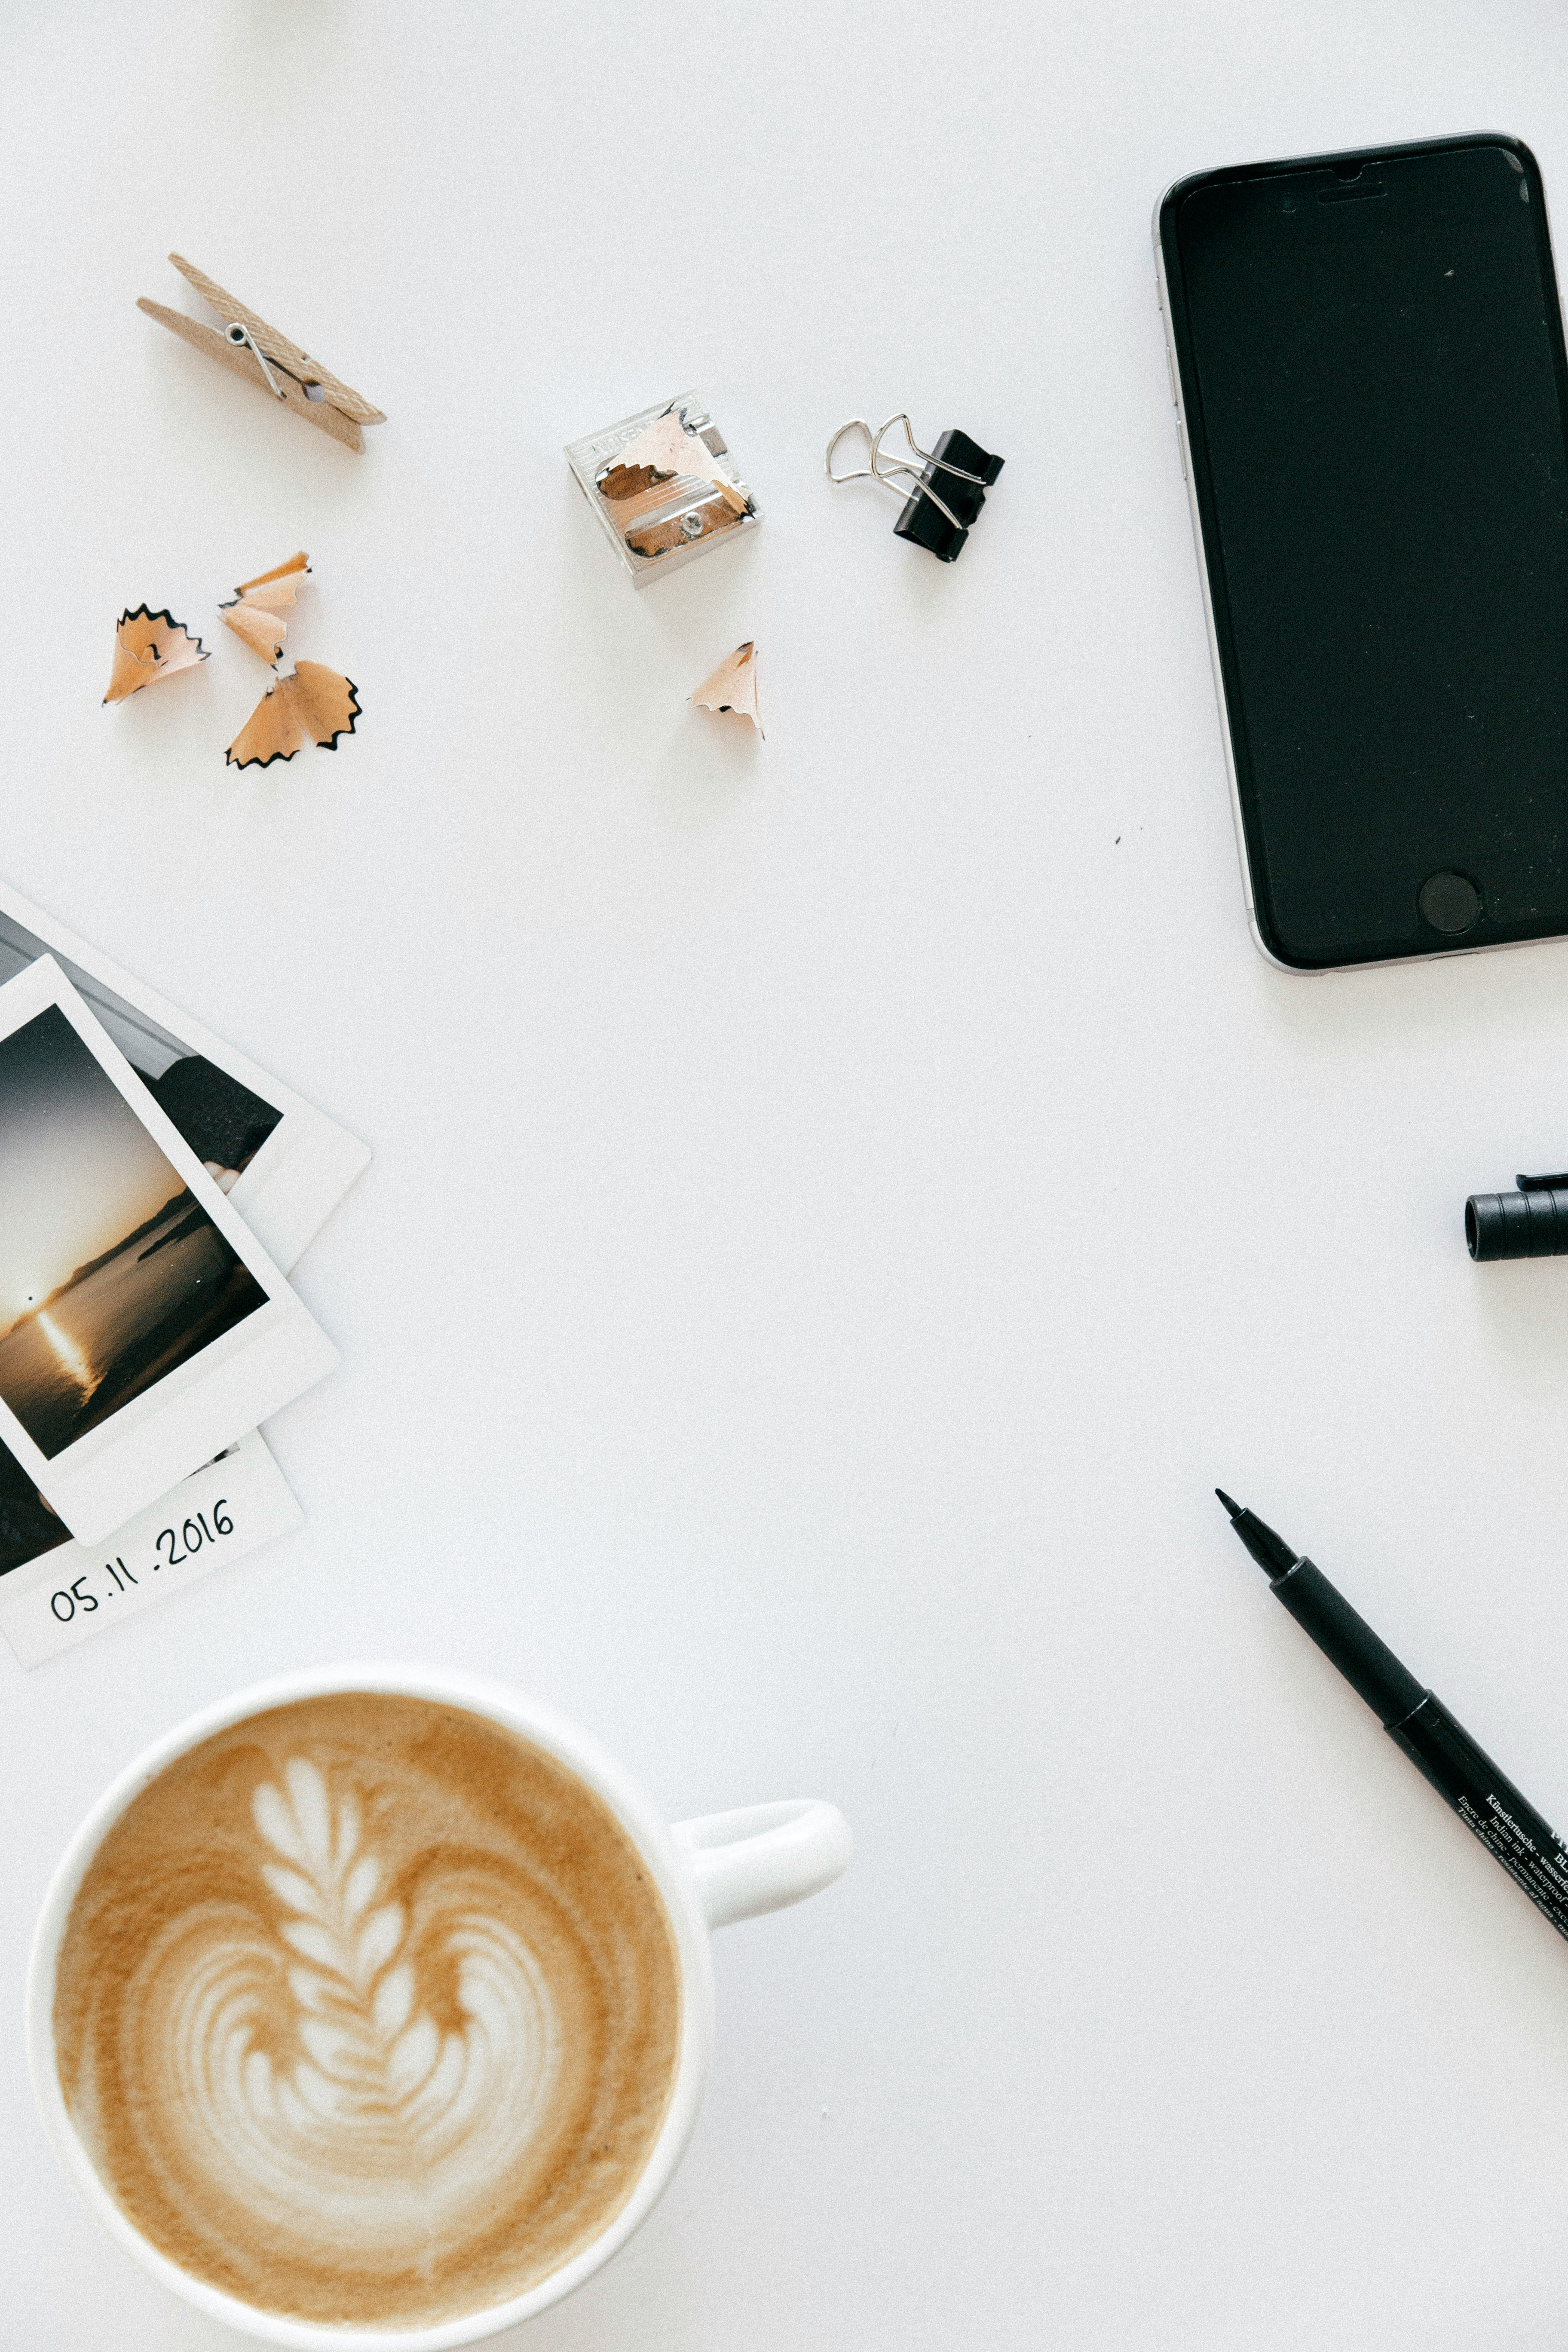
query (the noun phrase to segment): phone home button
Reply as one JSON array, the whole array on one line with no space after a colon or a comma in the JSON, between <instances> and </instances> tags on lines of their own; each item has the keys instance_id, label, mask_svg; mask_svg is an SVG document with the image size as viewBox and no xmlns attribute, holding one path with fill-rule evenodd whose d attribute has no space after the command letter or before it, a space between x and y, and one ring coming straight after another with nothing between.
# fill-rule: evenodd
<instances>
[{"instance_id":1,"label":"phone home button","mask_svg":"<svg viewBox=\"0 0 1568 2352\"><path fill-rule=\"evenodd\" d=\"M1482 901L1479 891L1467 877L1454 871L1441 871L1428 877L1418 893L1418 908L1425 921L1435 929L1451 937L1469 931L1480 917Z\"/></svg>"}]
</instances>

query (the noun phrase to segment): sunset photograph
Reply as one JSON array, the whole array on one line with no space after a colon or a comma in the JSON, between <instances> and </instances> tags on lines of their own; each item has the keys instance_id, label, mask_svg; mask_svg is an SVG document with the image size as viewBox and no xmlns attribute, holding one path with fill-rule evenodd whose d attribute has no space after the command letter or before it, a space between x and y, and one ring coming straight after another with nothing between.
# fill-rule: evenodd
<instances>
[{"instance_id":1,"label":"sunset photograph","mask_svg":"<svg viewBox=\"0 0 1568 2352\"><path fill-rule=\"evenodd\" d=\"M0 1397L47 1458L51 1458L267 1303L266 1295L62 1013L52 1005L0 1042Z\"/></svg>"}]
</instances>

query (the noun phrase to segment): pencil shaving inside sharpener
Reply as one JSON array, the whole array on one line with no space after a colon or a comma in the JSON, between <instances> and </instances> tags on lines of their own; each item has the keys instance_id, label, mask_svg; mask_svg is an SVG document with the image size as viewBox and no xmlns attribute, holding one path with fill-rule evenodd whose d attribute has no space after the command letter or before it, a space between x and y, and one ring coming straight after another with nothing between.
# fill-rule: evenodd
<instances>
[{"instance_id":1,"label":"pencil shaving inside sharpener","mask_svg":"<svg viewBox=\"0 0 1568 2352\"><path fill-rule=\"evenodd\" d=\"M761 519L748 487L737 475L724 439L699 395L692 392L639 413L566 447L571 469L637 586L755 528Z\"/></svg>"}]
</instances>

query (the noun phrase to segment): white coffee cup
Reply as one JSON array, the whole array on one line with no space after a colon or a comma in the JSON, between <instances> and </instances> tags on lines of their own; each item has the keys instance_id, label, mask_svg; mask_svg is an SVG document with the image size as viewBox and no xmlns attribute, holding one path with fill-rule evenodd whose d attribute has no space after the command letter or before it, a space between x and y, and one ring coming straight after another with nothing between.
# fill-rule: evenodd
<instances>
[{"instance_id":1,"label":"white coffee cup","mask_svg":"<svg viewBox=\"0 0 1568 2352\"><path fill-rule=\"evenodd\" d=\"M47 1892L34 1942L26 1996L27 2040L35 2091L50 2138L74 2186L111 2236L162 2284L212 2317L269 2343L305 2352L438 2352L479 2341L538 2314L572 2293L623 2246L650 2212L676 2169L696 2121L710 2059L715 2015L710 1931L795 1903L830 1885L848 1864L852 1838L841 1813L825 1801L797 1801L748 1807L666 1827L637 1784L604 1749L563 1717L487 1682L444 1669L379 1664L308 1670L252 1685L185 1721L145 1750L110 1786L73 1836ZM269 1709L332 1693L384 1692L466 1709L526 1738L564 1765L608 1806L637 1849L661 1895L677 1944L682 1994L679 2057L664 2121L631 2195L599 2237L530 2291L485 2310L420 2328L346 2327L290 2319L250 2305L182 2270L132 2225L106 2187L70 2121L59 2078L53 2031L57 1964L74 1898L104 1838L135 1798L175 1759L218 1732Z\"/></svg>"}]
</instances>

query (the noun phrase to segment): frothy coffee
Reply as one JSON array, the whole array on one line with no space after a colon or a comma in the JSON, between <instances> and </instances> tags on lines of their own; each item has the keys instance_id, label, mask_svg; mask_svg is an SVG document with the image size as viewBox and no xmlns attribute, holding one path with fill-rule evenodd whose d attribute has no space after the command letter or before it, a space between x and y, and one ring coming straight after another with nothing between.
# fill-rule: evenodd
<instances>
[{"instance_id":1,"label":"frothy coffee","mask_svg":"<svg viewBox=\"0 0 1568 2352\"><path fill-rule=\"evenodd\" d=\"M58 2073L72 2123L110 2192L137 2229L184 2271L266 2312L336 2326L421 2326L485 2310L531 2288L593 2242L625 2204L657 2139L676 2072L680 2019L679 1955L658 1888L613 1813L574 1774L521 1738L462 1707L368 1692L306 1699L247 1719L180 1757L140 1794L104 1840L73 1903L58 1961L55 2022Z\"/></svg>"}]
</instances>

